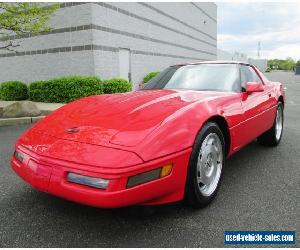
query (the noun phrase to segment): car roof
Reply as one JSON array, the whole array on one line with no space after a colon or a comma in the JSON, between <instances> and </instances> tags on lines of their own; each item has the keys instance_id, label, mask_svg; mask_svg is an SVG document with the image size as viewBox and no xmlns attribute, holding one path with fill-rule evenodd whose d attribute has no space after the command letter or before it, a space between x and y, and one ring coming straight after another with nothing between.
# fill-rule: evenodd
<instances>
[{"instance_id":1,"label":"car roof","mask_svg":"<svg viewBox=\"0 0 300 250\"><path fill-rule=\"evenodd\" d=\"M252 65L246 62L236 61L228 61L230 60L226 61L218 60L216 61L202 61L196 62L184 63L172 65L173 66L183 66L190 65L207 64L239 64L251 66Z\"/></svg>"}]
</instances>

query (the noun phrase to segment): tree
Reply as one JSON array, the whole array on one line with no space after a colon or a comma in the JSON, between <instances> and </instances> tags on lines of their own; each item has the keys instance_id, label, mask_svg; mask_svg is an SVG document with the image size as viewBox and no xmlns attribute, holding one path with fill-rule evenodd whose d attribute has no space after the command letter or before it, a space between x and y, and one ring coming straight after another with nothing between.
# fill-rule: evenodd
<instances>
[{"instance_id":1,"label":"tree","mask_svg":"<svg viewBox=\"0 0 300 250\"><path fill-rule=\"evenodd\" d=\"M47 22L51 17L52 15L59 6L59 4L51 4L51 5L44 3L30 3L26 2L18 3L0 2L0 41L4 41L0 45L0 49L14 50L12 49L20 44L15 44L11 38L11 35L17 35L26 34L37 35L42 32L46 32L52 30L47 26Z\"/></svg>"},{"instance_id":2,"label":"tree","mask_svg":"<svg viewBox=\"0 0 300 250\"><path fill-rule=\"evenodd\" d=\"M268 67L272 69L285 70L293 70L296 65L295 61L291 58L289 57L284 60L282 59L274 59L268 60Z\"/></svg>"},{"instance_id":3,"label":"tree","mask_svg":"<svg viewBox=\"0 0 300 250\"><path fill-rule=\"evenodd\" d=\"M288 57L282 64L282 69L285 70L293 70L296 64L294 60L292 58Z\"/></svg>"}]
</instances>

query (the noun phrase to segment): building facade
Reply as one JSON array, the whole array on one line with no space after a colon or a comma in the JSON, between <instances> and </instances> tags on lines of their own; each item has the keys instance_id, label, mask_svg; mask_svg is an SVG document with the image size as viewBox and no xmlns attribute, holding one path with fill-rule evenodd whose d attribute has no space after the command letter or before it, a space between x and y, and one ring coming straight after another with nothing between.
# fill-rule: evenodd
<instances>
[{"instance_id":1,"label":"building facade","mask_svg":"<svg viewBox=\"0 0 300 250\"><path fill-rule=\"evenodd\" d=\"M169 65L190 61L217 60L217 6L213 3L191 3L187 2L181 3L131 3L117 2L109 3L105 2L77 3L61 3L60 8L56 11L49 24L53 28L50 32L35 36L13 36L14 43L20 45L15 52L0 49L0 82L11 80L20 80L27 83L37 80L43 80L61 76L80 75L95 75L103 79L114 77L121 77L131 80L136 87L148 72L161 70ZM0 43L5 43L4 39Z\"/></svg>"},{"instance_id":2,"label":"building facade","mask_svg":"<svg viewBox=\"0 0 300 250\"><path fill-rule=\"evenodd\" d=\"M230 52L219 49L217 51L217 56L218 60L235 61L243 62L247 62L248 60L248 58L246 54L238 52L230 53Z\"/></svg>"},{"instance_id":3,"label":"building facade","mask_svg":"<svg viewBox=\"0 0 300 250\"><path fill-rule=\"evenodd\" d=\"M265 72L267 69L267 59L261 59L257 58L257 59L247 57L247 55L243 53L238 52L230 53L230 52L219 49L217 51L217 56L218 60L235 61L244 62L252 64L259 68L262 72Z\"/></svg>"}]
</instances>

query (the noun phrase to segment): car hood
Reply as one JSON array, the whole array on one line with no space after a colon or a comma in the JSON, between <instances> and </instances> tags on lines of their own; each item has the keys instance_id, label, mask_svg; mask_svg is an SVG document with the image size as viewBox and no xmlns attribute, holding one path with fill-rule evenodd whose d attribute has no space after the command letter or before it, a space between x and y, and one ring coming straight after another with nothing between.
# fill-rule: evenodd
<instances>
[{"instance_id":1,"label":"car hood","mask_svg":"<svg viewBox=\"0 0 300 250\"><path fill-rule=\"evenodd\" d=\"M139 91L121 94L103 95L95 96L84 98L66 105L49 115L44 119L35 125L32 130L61 139L74 141L98 145L119 145L131 147L136 145L177 111L182 109L193 103L206 101L217 98L225 94L221 92L199 91L152 90L151 90Z\"/></svg>"}]
</instances>

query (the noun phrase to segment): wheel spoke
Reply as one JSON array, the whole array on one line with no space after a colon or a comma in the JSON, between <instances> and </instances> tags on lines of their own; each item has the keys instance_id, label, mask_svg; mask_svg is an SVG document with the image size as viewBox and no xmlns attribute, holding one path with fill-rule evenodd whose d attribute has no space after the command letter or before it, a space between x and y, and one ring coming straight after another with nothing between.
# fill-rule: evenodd
<instances>
[{"instance_id":1,"label":"wheel spoke","mask_svg":"<svg viewBox=\"0 0 300 250\"><path fill-rule=\"evenodd\" d=\"M203 173L201 175L201 171L200 174L199 183L198 181L199 185L201 183L205 185L209 185L210 183L210 178L208 177Z\"/></svg>"},{"instance_id":2,"label":"wheel spoke","mask_svg":"<svg viewBox=\"0 0 300 250\"><path fill-rule=\"evenodd\" d=\"M212 133L207 136L203 142L198 156L197 169L197 181L199 185L200 192L205 196L209 196L212 192L213 193L218 184L222 166L222 162L223 154L222 145L220 139L216 133Z\"/></svg>"},{"instance_id":3,"label":"wheel spoke","mask_svg":"<svg viewBox=\"0 0 300 250\"><path fill-rule=\"evenodd\" d=\"M277 140L279 140L281 136L283 124L283 114L281 106L278 106L277 112L276 113L276 117L275 122L276 120L275 129L275 136Z\"/></svg>"}]
</instances>

